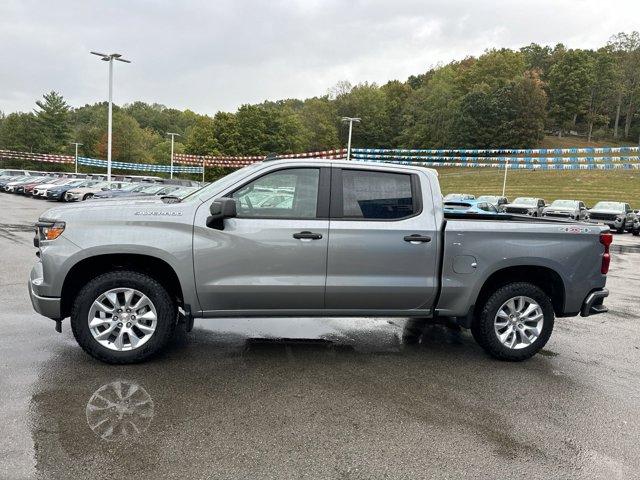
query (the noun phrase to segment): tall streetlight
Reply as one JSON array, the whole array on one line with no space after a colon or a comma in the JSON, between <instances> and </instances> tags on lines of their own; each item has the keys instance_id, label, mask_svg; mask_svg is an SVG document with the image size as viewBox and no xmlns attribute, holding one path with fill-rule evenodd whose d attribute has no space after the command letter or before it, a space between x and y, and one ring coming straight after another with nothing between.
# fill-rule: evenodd
<instances>
[{"instance_id":1,"label":"tall streetlight","mask_svg":"<svg viewBox=\"0 0 640 480\"><path fill-rule=\"evenodd\" d=\"M177 133L167 132L167 135L171 136L171 161L170 174L170 178L173 178L174 162L174 140L175 136L179 136L181 135Z\"/></svg>"},{"instance_id":2,"label":"tall streetlight","mask_svg":"<svg viewBox=\"0 0 640 480\"><path fill-rule=\"evenodd\" d=\"M73 145L75 145L75 174L79 173L78 172L78 147L83 145L82 143L72 142Z\"/></svg>"},{"instance_id":3,"label":"tall streetlight","mask_svg":"<svg viewBox=\"0 0 640 480\"><path fill-rule=\"evenodd\" d=\"M91 54L101 57L101 60L109 62L109 93L108 116L108 135L107 158L107 181L111 182L112 143L112 103L113 81L113 61L115 60L126 63L131 63L131 61L122 58L122 55L118 53L107 54L91 51Z\"/></svg>"},{"instance_id":4,"label":"tall streetlight","mask_svg":"<svg viewBox=\"0 0 640 480\"><path fill-rule=\"evenodd\" d=\"M342 122L344 123L348 122L349 124L348 144L347 149L347 161L350 161L351 151L351 145L352 133L353 123L359 123L361 122L361 118L353 117L342 117Z\"/></svg>"},{"instance_id":5,"label":"tall streetlight","mask_svg":"<svg viewBox=\"0 0 640 480\"><path fill-rule=\"evenodd\" d=\"M507 159L505 162L505 167L503 183L502 196L504 197L505 195L506 187L507 175L507 171L509 166L509 162Z\"/></svg>"}]
</instances>

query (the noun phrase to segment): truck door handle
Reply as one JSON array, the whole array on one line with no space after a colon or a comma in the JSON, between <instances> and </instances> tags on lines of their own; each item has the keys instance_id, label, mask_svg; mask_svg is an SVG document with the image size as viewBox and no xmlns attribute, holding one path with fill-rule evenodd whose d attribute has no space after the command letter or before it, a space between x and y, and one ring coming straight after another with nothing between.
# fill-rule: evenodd
<instances>
[{"instance_id":1,"label":"truck door handle","mask_svg":"<svg viewBox=\"0 0 640 480\"><path fill-rule=\"evenodd\" d=\"M301 239L316 240L322 239L322 234L318 233L314 233L309 231L301 231L303 232L295 233L293 234L293 238L297 239Z\"/></svg>"},{"instance_id":2,"label":"truck door handle","mask_svg":"<svg viewBox=\"0 0 640 480\"><path fill-rule=\"evenodd\" d=\"M404 237L404 241L412 243L427 243L431 241L431 237L429 236L425 236L418 234L411 234L413 235L408 235Z\"/></svg>"}]
</instances>

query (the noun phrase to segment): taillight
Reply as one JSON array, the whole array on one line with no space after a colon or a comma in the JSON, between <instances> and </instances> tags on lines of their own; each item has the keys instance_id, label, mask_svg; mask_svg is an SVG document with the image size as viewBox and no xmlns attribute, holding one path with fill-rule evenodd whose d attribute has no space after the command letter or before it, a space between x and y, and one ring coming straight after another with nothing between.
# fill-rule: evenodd
<instances>
[{"instance_id":1,"label":"taillight","mask_svg":"<svg viewBox=\"0 0 640 480\"><path fill-rule=\"evenodd\" d=\"M602 274L607 274L609 270L610 262L610 245L612 244L613 238L612 234L607 232L608 233L601 233L599 239L600 243L604 245L604 252L602 256L601 271Z\"/></svg>"}]
</instances>

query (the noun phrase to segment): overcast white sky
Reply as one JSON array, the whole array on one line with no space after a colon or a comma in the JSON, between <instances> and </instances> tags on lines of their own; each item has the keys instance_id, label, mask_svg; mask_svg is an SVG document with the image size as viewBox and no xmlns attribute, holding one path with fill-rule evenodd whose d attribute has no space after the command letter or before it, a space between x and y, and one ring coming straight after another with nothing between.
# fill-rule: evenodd
<instances>
[{"instance_id":1,"label":"overcast white sky","mask_svg":"<svg viewBox=\"0 0 640 480\"><path fill-rule=\"evenodd\" d=\"M340 80L386 82L426 71L430 66L481 53L490 47L519 47L534 42L551 45L561 42L570 47L600 47L612 34L640 28L640 1L568 0L506 1L502 0L368 0L187 0L175 1L127 0L96 1L77 0L0 0L0 110L6 112L32 110L35 100L51 89L61 92L73 107L106 99L107 91L107 66L88 51L121 52L134 63L115 65L115 102L119 104L140 100L212 114L219 110L234 111L240 104L295 97L302 98L323 94Z\"/></svg>"}]
</instances>

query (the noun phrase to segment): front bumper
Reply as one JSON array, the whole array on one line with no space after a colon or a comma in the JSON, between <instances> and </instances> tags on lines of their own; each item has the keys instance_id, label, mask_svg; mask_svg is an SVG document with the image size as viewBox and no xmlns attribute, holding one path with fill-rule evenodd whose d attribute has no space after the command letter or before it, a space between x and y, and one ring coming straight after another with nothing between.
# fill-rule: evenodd
<instances>
[{"instance_id":1,"label":"front bumper","mask_svg":"<svg viewBox=\"0 0 640 480\"><path fill-rule=\"evenodd\" d=\"M42 264L39 262L33 266L28 284L29 293L32 305L35 311L44 316L56 320L61 320L61 298L57 297L49 297L41 296L37 294L39 288L42 283L43 277Z\"/></svg>"},{"instance_id":2,"label":"front bumper","mask_svg":"<svg viewBox=\"0 0 640 480\"><path fill-rule=\"evenodd\" d=\"M76 193L66 192L64 197L66 201L77 201L81 200L82 196L82 194L80 193Z\"/></svg>"},{"instance_id":3,"label":"front bumper","mask_svg":"<svg viewBox=\"0 0 640 480\"><path fill-rule=\"evenodd\" d=\"M592 291L585 299L582 305L580 313L581 317L585 317L597 314L605 313L609 310L603 303L605 298L609 296L609 291L605 288Z\"/></svg>"}]
</instances>

